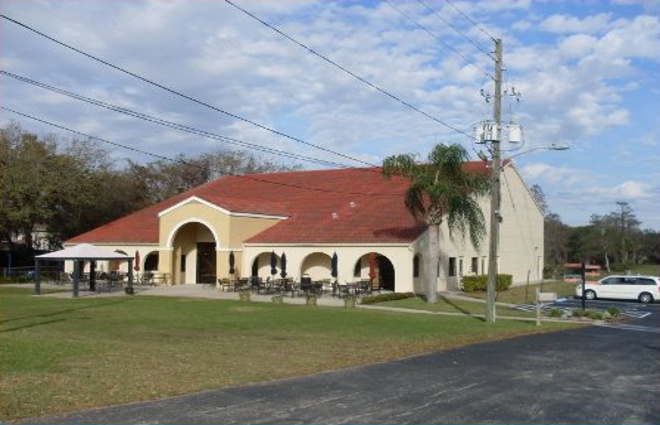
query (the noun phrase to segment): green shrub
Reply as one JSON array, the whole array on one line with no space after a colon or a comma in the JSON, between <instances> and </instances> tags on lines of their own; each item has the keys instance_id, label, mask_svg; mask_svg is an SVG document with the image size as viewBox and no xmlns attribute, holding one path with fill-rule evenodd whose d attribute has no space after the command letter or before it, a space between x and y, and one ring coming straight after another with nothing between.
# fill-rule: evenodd
<instances>
[{"instance_id":1,"label":"green shrub","mask_svg":"<svg viewBox=\"0 0 660 425\"><path fill-rule=\"evenodd\" d=\"M391 293L383 294L372 296L365 297L361 299L361 304L372 304L389 301L399 300L411 298L415 298L417 296L411 292L406 293Z\"/></svg>"},{"instance_id":2,"label":"green shrub","mask_svg":"<svg viewBox=\"0 0 660 425\"><path fill-rule=\"evenodd\" d=\"M585 317L594 320L603 320L604 316L602 312L597 310L588 310L584 311L581 309L574 309L572 313L574 317Z\"/></svg>"},{"instance_id":3,"label":"green shrub","mask_svg":"<svg viewBox=\"0 0 660 425\"><path fill-rule=\"evenodd\" d=\"M462 278L463 290L466 292L487 291L487 275L471 275L469 276L465 276ZM496 291L503 291L507 289L511 286L512 282L512 275L508 274L498 274L496 282Z\"/></svg>"},{"instance_id":4,"label":"green shrub","mask_svg":"<svg viewBox=\"0 0 660 425\"><path fill-rule=\"evenodd\" d=\"M582 317L586 316L586 311L584 311L581 309L573 309L572 312L572 316L575 317Z\"/></svg>"},{"instance_id":5,"label":"green shrub","mask_svg":"<svg viewBox=\"0 0 660 425\"><path fill-rule=\"evenodd\" d=\"M561 309L554 307L556 308L552 308L548 313L548 315L549 317L558 318L562 317L563 313Z\"/></svg>"},{"instance_id":6,"label":"green shrub","mask_svg":"<svg viewBox=\"0 0 660 425\"><path fill-rule=\"evenodd\" d=\"M620 315L620 309L614 306L612 306L607 309L607 313L611 316L609 317L616 317Z\"/></svg>"},{"instance_id":7,"label":"green shrub","mask_svg":"<svg viewBox=\"0 0 660 425\"><path fill-rule=\"evenodd\" d=\"M603 314L601 311L595 310L587 310L587 317L593 320L603 320Z\"/></svg>"}]
</instances>

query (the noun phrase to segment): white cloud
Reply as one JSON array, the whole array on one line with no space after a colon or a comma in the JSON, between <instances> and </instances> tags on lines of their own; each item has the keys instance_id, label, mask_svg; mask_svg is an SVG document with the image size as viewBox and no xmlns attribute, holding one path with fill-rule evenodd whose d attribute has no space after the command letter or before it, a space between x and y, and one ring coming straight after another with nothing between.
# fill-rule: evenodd
<instances>
[{"instance_id":1,"label":"white cloud","mask_svg":"<svg viewBox=\"0 0 660 425\"><path fill-rule=\"evenodd\" d=\"M450 126L469 132L473 123L492 115L492 105L479 96L480 87L492 92L492 80L480 70L492 73L493 61L471 43L490 51L493 42L480 29L504 38L507 88L513 85L524 95L519 104L507 96L504 102L505 121L513 114L524 126L529 148L566 141L574 145L562 164L530 164L521 168L529 182L545 184L559 206L579 209L586 195L591 203L605 205L615 198L656 191L641 185L660 164L657 157L648 154L648 147L657 146L657 115L659 95L657 79L660 56L660 18L635 5L615 7L596 1L583 5L536 0L460 1L452 2L479 23L478 29L443 1L431 6L460 29L469 40L415 2L396 2L397 6L438 36L437 40L405 19L385 2L250 1L239 4L325 56ZM80 2L7 0L1 3L2 12L79 48L206 103L324 147L376 163L386 155L401 152L427 153L435 142L458 141L471 148L466 137L378 92L316 57L223 2L178 1ZM85 95L208 131L315 157L338 158L268 132L150 86L55 45L5 21L0 48L4 69ZM193 154L213 148L217 143L103 111L2 78L2 104L120 143L134 144L163 155ZM634 175L619 169L605 179L602 168L608 155L616 155L628 164L643 160ZM624 155L613 147L629 134ZM609 189L597 190L606 179Z\"/></svg>"},{"instance_id":2,"label":"white cloud","mask_svg":"<svg viewBox=\"0 0 660 425\"><path fill-rule=\"evenodd\" d=\"M610 20L612 16L603 13L586 17L582 20L574 16L556 14L549 17L542 21L539 26L542 30L555 33L581 33L594 34L599 33L609 28L611 24Z\"/></svg>"},{"instance_id":3,"label":"white cloud","mask_svg":"<svg viewBox=\"0 0 660 425\"><path fill-rule=\"evenodd\" d=\"M616 196L628 200L632 200L646 198L650 195L651 186L648 184L636 181L626 181L621 184L616 186L612 189L612 193Z\"/></svg>"},{"instance_id":4,"label":"white cloud","mask_svg":"<svg viewBox=\"0 0 660 425\"><path fill-rule=\"evenodd\" d=\"M575 34L566 38L559 43L558 48L561 55L568 59L575 58L581 58L593 52L597 41L597 38L587 34Z\"/></svg>"},{"instance_id":5,"label":"white cloud","mask_svg":"<svg viewBox=\"0 0 660 425\"><path fill-rule=\"evenodd\" d=\"M561 184L567 186L585 181L585 176L583 171L573 169L564 167L557 167L544 163L532 163L522 167L520 171L524 178L527 179L544 184L553 185Z\"/></svg>"}]
</instances>

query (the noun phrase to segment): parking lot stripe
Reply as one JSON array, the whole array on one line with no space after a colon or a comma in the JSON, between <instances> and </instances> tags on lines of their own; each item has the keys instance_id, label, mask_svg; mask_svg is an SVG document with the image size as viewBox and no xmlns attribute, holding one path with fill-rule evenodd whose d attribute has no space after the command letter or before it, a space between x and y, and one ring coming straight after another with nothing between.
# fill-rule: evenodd
<instances>
[{"instance_id":1,"label":"parking lot stripe","mask_svg":"<svg viewBox=\"0 0 660 425\"><path fill-rule=\"evenodd\" d=\"M638 325L622 324L617 324L604 323L600 324L596 324L596 326L611 328L625 330L637 331L642 332L646 332L660 334L660 328L651 327Z\"/></svg>"}]
</instances>

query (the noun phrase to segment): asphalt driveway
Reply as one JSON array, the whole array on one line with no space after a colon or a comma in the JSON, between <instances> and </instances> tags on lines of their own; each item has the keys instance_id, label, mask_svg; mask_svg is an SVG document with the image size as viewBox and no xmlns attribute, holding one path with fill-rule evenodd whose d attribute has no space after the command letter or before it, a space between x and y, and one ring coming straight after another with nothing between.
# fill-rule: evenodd
<instances>
[{"instance_id":1,"label":"asphalt driveway","mask_svg":"<svg viewBox=\"0 0 660 425\"><path fill-rule=\"evenodd\" d=\"M255 385L207 392L151 402L120 406L76 413L67 416L33 419L25 422L36 423L153 424L162 423L185 424L274 423L620 423L660 423L660 324L654 315L633 323L620 326L595 326L558 333L538 335L476 345L389 362Z\"/></svg>"}]
</instances>

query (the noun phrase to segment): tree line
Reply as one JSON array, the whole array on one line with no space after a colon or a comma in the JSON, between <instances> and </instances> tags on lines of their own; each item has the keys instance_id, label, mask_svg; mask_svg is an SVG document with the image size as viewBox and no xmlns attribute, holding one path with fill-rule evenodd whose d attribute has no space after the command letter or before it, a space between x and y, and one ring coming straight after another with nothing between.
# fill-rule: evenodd
<instances>
[{"instance_id":1,"label":"tree line","mask_svg":"<svg viewBox=\"0 0 660 425\"><path fill-rule=\"evenodd\" d=\"M241 174L264 173L300 169L299 165L286 165L263 159L247 151L221 149L195 156L179 155L171 160L159 159L146 163L139 163L130 159L120 162L112 158L112 152L89 140L63 140L55 135L39 136L26 130L19 122L11 122L0 129L0 137L3 198L1 240L13 250L20 248L12 245L18 240L22 241L20 247L32 254L35 247L45 244L49 249L59 248L63 241L116 219L227 174ZM34 241L34 230L39 227L47 229L47 241Z\"/></svg>"},{"instance_id":2,"label":"tree line","mask_svg":"<svg viewBox=\"0 0 660 425\"><path fill-rule=\"evenodd\" d=\"M116 219L227 174L263 173L301 169L300 165L281 164L263 159L247 151L221 149L195 156L179 155L171 160L159 159L143 164L130 159L119 162L113 158L111 152L90 140L63 140L55 135L39 136L26 130L17 121L0 128L0 156L3 197L1 241L11 244L18 239L23 241L22 245L31 255L34 248L39 245L33 238L35 229L39 226L47 229L45 245L50 249L59 248L63 241ZM623 270L632 265L647 263L660 264L660 232L641 228L641 224L630 205L622 203L613 207L612 212L604 215L593 214L588 225L572 227L564 223L559 215L550 211L541 187L536 185L530 189L545 215L545 264L549 272L560 270L564 263L585 261L592 264L599 264L606 270Z\"/></svg>"},{"instance_id":3,"label":"tree line","mask_svg":"<svg viewBox=\"0 0 660 425\"><path fill-rule=\"evenodd\" d=\"M545 215L544 237L545 241L545 261L547 272L553 272L562 269L562 264L583 262L600 265L605 271L626 270L635 265L644 264L660 264L660 232L649 229L642 229L642 223L637 217L633 209L628 203L620 202L613 206L613 210L605 215L593 214L588 225L572 227L564 223L559 215L550 211L541 187L535 184L531 189L534 196Z\"/></svg>"}]
</instances>

